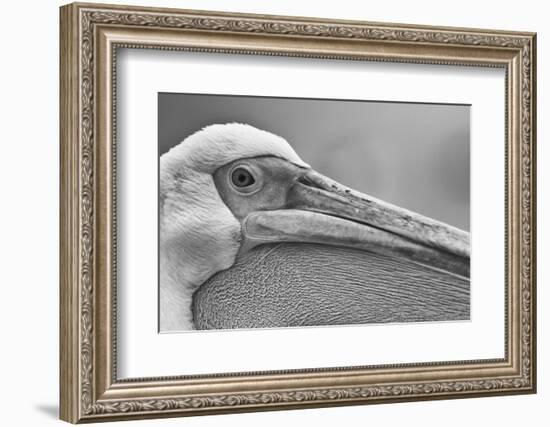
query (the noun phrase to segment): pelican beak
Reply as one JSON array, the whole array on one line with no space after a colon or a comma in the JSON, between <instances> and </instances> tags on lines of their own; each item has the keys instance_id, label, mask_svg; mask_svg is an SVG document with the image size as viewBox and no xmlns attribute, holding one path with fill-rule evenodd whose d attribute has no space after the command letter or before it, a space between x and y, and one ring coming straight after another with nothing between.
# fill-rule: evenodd
<instances>
[{"instance_id":1,"label":"pelican beak","mask_svg":"<svg viewBox=\"0 0 550 427\"><path fill-rule=\"evenodd\" d=\"M347 188L312 170L306 170L293 184L288 193L284 209L250 212L242 223L243 241L242 250L246 251L261 244L284 242L300 242L340 246L354 248L407 260L463 277L469 278L470 270L470 244L469 233L426 217L389 204Z\"/></svg>"}]
</instances>

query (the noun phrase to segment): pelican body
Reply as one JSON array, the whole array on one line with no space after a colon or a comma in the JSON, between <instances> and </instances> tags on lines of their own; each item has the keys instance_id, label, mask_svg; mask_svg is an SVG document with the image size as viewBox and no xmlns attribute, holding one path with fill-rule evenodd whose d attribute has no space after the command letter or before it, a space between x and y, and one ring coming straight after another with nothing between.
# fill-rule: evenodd
<instances>
[{"instance_id":1,"label":"pelican body","mask_svg":"<svg viewBox=\"0 0 550 427\"><path fill-rule=\"evenodd\" d=\"M396 321L451 320L467 318L469 314L469 233L347 188L315 171L303 161L283 138L248 125L232 123L223 125L211 125L192 135L160 158L160 328L162 332L217 328L301 326ZM290 274L280 274L284 266L294 266ZM273 265L278 266L271 274L266 274Z\"/></svg>"}]
</instances>

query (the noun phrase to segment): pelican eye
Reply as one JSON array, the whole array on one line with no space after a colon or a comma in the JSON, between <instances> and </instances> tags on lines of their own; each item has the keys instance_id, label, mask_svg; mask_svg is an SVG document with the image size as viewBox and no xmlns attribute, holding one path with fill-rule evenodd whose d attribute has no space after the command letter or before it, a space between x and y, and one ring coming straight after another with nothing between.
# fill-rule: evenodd
<instances>
[{"instance_id":1,"label":"pelican eye","mask_svg":"<svg viewBox=\"0 0 550 427\"><path fill-rule=\"evenodd\" d=\"M231 180L234 186L241 188L249 187L255 183L255 180L252 174L246 169L242 167L238 167L232 172L231 176Z\"/></svg>"}]
</instances>

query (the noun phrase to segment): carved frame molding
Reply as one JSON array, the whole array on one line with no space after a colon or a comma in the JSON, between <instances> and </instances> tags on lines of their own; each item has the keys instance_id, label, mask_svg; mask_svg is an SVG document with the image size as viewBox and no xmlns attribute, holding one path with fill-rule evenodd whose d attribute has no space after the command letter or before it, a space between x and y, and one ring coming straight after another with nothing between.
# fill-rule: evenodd
<instances>
[{"instance_id":1,"label":"carved frame molding","mask_svg":"<svg viewBox=\"0 0 550 427\"><path fill-rule=\"evenodd\" d=\"M74 422L320 406L534 392L536 380L535 301L535 199L535 34L495 31L281 17L72 3L61 8L61 63L60 110L61 160L61 379L61 419ZM507 74L507 169L506 256L507 261L506 358L497 360L372 367L360 367L180 378L137 379L129 382L116 380L116 286L116 267L115 194L113 175L117 161L112 149L115 125L116 49L120 47L166 49L362 60L505 67Z\"/></svg>"}]
</instances>

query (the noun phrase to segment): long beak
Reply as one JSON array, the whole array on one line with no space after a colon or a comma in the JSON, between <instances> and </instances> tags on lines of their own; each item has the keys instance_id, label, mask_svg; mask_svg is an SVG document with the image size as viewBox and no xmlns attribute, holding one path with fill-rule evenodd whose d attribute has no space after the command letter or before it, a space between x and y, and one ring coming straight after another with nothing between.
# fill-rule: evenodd
<instances>
[{"instance_id":1,"label":"long beak","mask_svg":"<svg viewBox=\"0 0 550 427\"><path fill-rule=\"evenodd\" d=\"M389 256L401 258L466 278L470 276L470 244L469 233L437 221L378 200L347 188L314 171L308 171L295 182L289 192L285 209L266 211L257 211L249 214L243 221L243 240L242 250L246 251L260 244L283 242L297 242L333 245L354 248Z\"/></svg>"}]
</instances>

